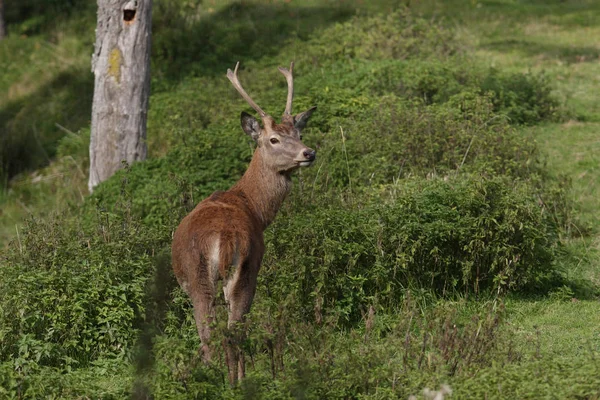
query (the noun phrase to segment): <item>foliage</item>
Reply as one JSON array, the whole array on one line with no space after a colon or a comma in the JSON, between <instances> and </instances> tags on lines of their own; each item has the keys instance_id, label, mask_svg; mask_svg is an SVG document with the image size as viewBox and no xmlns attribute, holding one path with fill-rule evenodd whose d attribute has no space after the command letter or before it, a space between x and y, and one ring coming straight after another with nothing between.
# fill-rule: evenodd
<instances>
[{"instance_id":1,"label":"foliage","mask_svg":"<svg viewBox=\"0 0 600 400\"><path fill-rule=\"evenodd\" d=\"M137 337L137 327L143 315L146 279L153 268L152 255L160 243L165 241L164 235L141 226L130 219L125 208L122 213L115 214L99 211L93 231L86 230L75 221L52 219L48 221L30 220L18 241L3 261L2 269L4 278L0 284L2 294L0 301L1 338L0 353L2 360L12 359L15 369L27 375L32 365L71 368L86 366L100 357L125 357Z\"/></svg>"},{"instance_id":2,"label":"foliage","mask_svg":"<svg viewBox=\"0 0 600 400\"><path fill-rule=\"evenodd\" d=\"M293 320L314 321L318 326L326 319L335 327L355 326L371 303L387 314L394 311L408 288L438 288L440 295L462 291L478 293L493 287L498 291L513 290L548 274L555 239L552 225L533 200L529 186L499 178L490 179L459 175L452 180L408 181L385 188L387 201L382 204L367 202L360 207L309 205L302 199L292 200L270 232L268 254L260 280L262 296L275 305L285 304L285 315ZM126 169L116 207L103 212L101 196L95 198L100 209L88 211L96 220L82 220L83 227L67 221L39 222L31 221L20 242L15 243L3 269L6 273L0 303L2 323L2 357L11 362L21 380L45 366L69 370L80 368L108 357L127 359L139 334L148 295L146 287L155 270L152 254L163 250L169 243L169 229L161 224L179 220L186 207L184 191L178 194L183 202L178 209L140 225L133 211L134 203L126 190L128 183ZM177 289L167 301L172 304L164 331L177 337L183 320L187 329L180 356L188 360L197 340L187 298ZM197 391L209 394L216 389L201 383L221 380L207 371L193 379L184 369L175 380L199 379ZM164 377L165 390L172 390L170 372ZM157 369L161 364L160 345L157 343ZM173 351L173 344L165 337L168 351ZM270 309L258 306L262 313Z\"/></svg>"},{"instance_id":3,"label":"foliage","mask_svg":"<svg viewBox=\"0 0 600 400\"><path fill-rule=\"evenodd\" d=\"M0 397L8 399L28 398L33 399L41 398L52 399L79 398L85 397L89 398L120 399L127 398L130 392L132 378L130 368L123 360L105 359L91 363L87 368L61 368L39 366L34 363L30 364L32 368L26 374L21 370L15 370L13 363L7 362L0 364Z\"/></svg>"},{"instance_id":4,"label":"foliage","mask_svg":"<svg viewBox=\"0 0 600 400\"><path fill-rule=\"evenodd\" d=\"M404 7L377 5L378 14L369 14L370 5L323 2L302 4L247 2L208 2L165 0L155 2L152 106L149 113L148 137L153 159L127 167L99 186L80 208L61 205L59 216L30 219L0 261L0 396L18 398L120 398L152 395L156 398L402 398L448 382L458 397L534 397L554 396L547 381L560 382L560 398L598 396L597 349L579 353L571 364L543 354L539 332L530 337L505 322L506 314L496 296L531 291L540 297L550 289L551 306L570 305L582 291L559 276L559 236L568 239L575 229L567 182L548 173L534 138L518 126L560 119L562 110L554 96L555 85L545 75L492 69L475 57L461 33L436 19L420 17ZM199 363L197 334L188 299L167 271L171 233L184 214L212 191L225 189L244 172L253 148L240 129L237 115L246 106L222 75L239 58L244 87L273 116L285 97L285 82L274 66L296 60L296 111L318 105L303 140L319 150L316 167L299 172L292 195L267 233L267 251L244 345L250 375L239 389L228 388L223 359L208 366ZM18 28L25 33L41 32L43 39L12 36L0 46L0 67L7 65L0 87L12 96L0 102L0 129L5 134L0 175L11 176L52 161L45 173L79 177L61 180L69 190L21 176L19 182L33 182L26 190L13 183L5 199L27 200L37 211L51 209L53 198L80 205L59 191L83 189L88 142L89 94L80 88L91 83L87 67L76 57L72 68L61 65L46 71L34 66L49 64L38 48L46 39L57 43L57 60L70 53L89 55L84 39L62 40L61 33L91 31L90 7L63 32L33 18ZM213 344L218 350L226 331L223 307L219 307ZM31 88L23 83L33 76L44 77ZM581 264L560 254L560 263ZM16 217L7 218L12 233ZM516 384L499 386L504 378Z\"/></svg>"},{"instance_id":5,"label":"foliage","mask_svg":"<svg viewBox=\"0 0 600 400\"><path fill-rule=\"evenodd\" d=\"M497 346L495 338L506 334L500 330L504 310L494 310L493 305L475 306L467 319L456 310L466 311L465 303L457 303L454 312L448 306L433 307L423 313L418 300L410 296L398 303L394 312L399 318L381 311L377 306L370 307L359 326L342 334L333 320L326 318L316 324L299 321L265 291L259 311L251 312L249 323L252 327L246 346L247 351L252 361L249 365L249 375L235 397L268 398L342 398L347 397L386 398L392 395L406 397L425 380L414 379L419 375L444 379L470 372L473 365L484 366L506 350ZM219 369L207 367L198 362L198 355L188 349L188 334L195 333L193 326L186 322L177 328L184 333L178 338L171 335L158 338L156 347L157 365L150 385L157 396L171 395L176 398L220 396L227 399L234 396L221 388L222 373Z\"/></svg>"},{"instance_id":6,"label":"foliage","mask_svg":"<svg viewBox=\"0 0 600 400\"><path fill-rule=\"evenodd\" d=\"M337 24L332 28L328 29L327 35L317 35L311 44L317 47L315 56L317 62L322 62L327 59L333 60L372 59L399 59L418 58L422 59L446 57L460 51L461 42L455 41L455 33L436 21L430 21L416 16L404 7L385 16L380 15L369 18L355 17L341 24Z\"/></svg>"},{"instance_id":7,"label":"foliage","mask_svg":"<svg viewBox=\"0 0 600 400\"><path fill-rule=\"evenodd\" d=\"M478 293L493 289L495 293L521 289L527 285L543 281L550 274L554 250L557 244L556 229L548 212L541 212L528 185L499 178L479 178L463 175L447 180L435 179L430 181L412 180L386 188L390 199L382 204L378 197L375 204L368 203L360 207L349 207L329 200L329 207L323 201L316 207L299 206L281 216L274 225L269 238L265 269L260 276L276 301L281 302L288 296L294 297L294 302L287 305L291 312L299 312L298 318L305 321L314 317L315 306L325 315L334 314L343 322L355 322L361 318L360 311L373 301L390 311L408 288L427 288L443 295Z\"/></svg>"},{"instance_id":8,"label":"foliage","mask_svg":"<svg viewBox=\"0 0 600 400\"><path fill-rule=\"evenodd\" d=\"M421 101L403 101L393 96L379 98L378 104L364 112L345 120L331 135L324 139L319 150L324 155L326 168L320 175L316 183L344 187L352 183L356 186L365 187L386 183L409 176L447 175L463 171L494 175L498 174L526 178L537 172L537 148L534 142L518 133L508 125L505 119L494 113L490 98L469 92L464 92L451 98L444 104L423 105ZM376 136L368 132L377 132Z\"/></svg>"},{"instance_id":9,"label":"foliage","mask_svg":"<svg viewBox=\"0 0 600 400\"><path fill-rule=\"evenodd\" d=\"M251 149L247 140L238 133L239 128L228 126L215 130L207 130L198 135L185 138L185 145L177 146L165 157L137 164L116 174L115 178L100 185L94 192L90 200L84 207L89 210L98 204L110 210L118 203L123 191L127 192L131 203L131 212L133 216L142 218L144 222L158 226L169 225L179 220L194 207L197 202L216 190L227 188L244 172L251 155ZM179 204L183 209L173 208L173 204Z\"/></svg>"},{"instance_id":10,"label":"foliage","mask_svg":"<svg viewBox=\"0 0 600 400\"><path fill-rule=\"evenodd\" d=\"M558 115L558 100L552 95L552 89L547 76L529 73L525 74L512 73L504 74L492 69L481 85L482 91L490 91L494 93L493 103L496 111L507 115L510 121L519 124L534 124L544 120L556 119Z\"/></svg>"}]
</instances>

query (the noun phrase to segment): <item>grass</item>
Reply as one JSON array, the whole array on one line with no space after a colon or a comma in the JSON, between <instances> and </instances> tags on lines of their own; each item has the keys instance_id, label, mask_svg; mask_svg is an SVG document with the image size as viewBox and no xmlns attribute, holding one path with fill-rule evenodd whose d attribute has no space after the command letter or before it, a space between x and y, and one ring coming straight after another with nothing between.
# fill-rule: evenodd
<instances>
[{"instance_id":1,"label":"grass","mask_svg":"<svg viewBox=\"0 0 600 400\"><path fill-rule=\"evenodd\" d=\"M600 336L597 331L597 325L593 322L598 311L597 301L581 301L567 298L562 300L514 301L513 305L508 305L509 310L514 307L509 313L509 320L517 329L517 334L526 340L535 342L539 333L540 348L544 357L573 358L586 356L592 353L597 353L600 349Z\"/></svg>"},{"instance_id":2,"label":"grass","mask_svg":"<svg viewBox=\"0 0 600 400\"><path fill-rule=\"evenodd\" d=\"M591 1L543 2L483 2L481 8L474 7L456 18L461 22L467 21L465 32L474 43L478 56L489 60L490 64L506 69L544 71L556 85L556 92L566 103L572 119L566 122L545 124L524 130L533 134L547 159L547 166L555 175L563 175L572 181L572 195L577 207L582 227L589 228L589 233L567 242L567 249L580 256L572 257L565 268L567 276L573 280L582 279L597 287L600 282L600 158L597 121L600 117L600 65L597 61L600 55L600 5ZM518 335L526 340L535 341L538 334L542 356L570 362L584 355L597 354L600 350L600 338L595 321L600 312L597 295L581 301L567 292L562 299L541 299L537 300L515 299L509 307L509 320L517 329ZM452 2L444 2L447 8L439 13L450 12Z\"/></svg>"},{"instance_id":3,"label":"grass","mask_svg":"<svg viewBox=\"0 0 600 400\"><path fill-rule=\"evenodd\" d=\"M597 134L600 124L591 122L581 122L574 120L561 124L540 126L530 129L544 149L549 169L556 174L564 174L572 180L573 197L577 199L578 208L583 225L595 230L600 226L600 212L598 199L600 195L600 188L597 182L597 178L600 174L600 141Z\"/></svg>"},{"instance_id":4,"label":"grass","mask_svg":"<svg viewBox=\"0 0 600 400\"><path fill-rule=\"evenodd\" d=\"M566 283L544 296L513 295L506 302L507 333L520 345L521 362L489 365L453 378L450 383L457 398L599 398L598 386L600 343L598 329L600 272L600 141L597 134L600 122L600 4L593 0L537 1L491 0L485 1L451 0L430 2L410 2L413 9L456 28L476 58L498 69L516 72L543 71L554 84L555 92L566 111L567 120L520 128L522 135L533 135L539 144L551 174L570 179L579 222L572 227L573 237L564 240L564 253L559 261ZM21 219L31 212L42 216L81 204L86 194L86 128L88 123L91 77L88 71L90 38L80 39L69 33L22 37L13 33L0 50L0 94L0 121L41 121L47 142L33 145L43 149L41 162L23 169L0 196L0 245L17 238ZM387 12L393 4L354 1L341 7L338 2L310 0L297 7L281 1L270 7L261 2L244 7L238 3L226 1L206 1L207 7L194 14L198 20L211 21L209 26L224 35L232 25L239 35L249 32L256 37L247 48L236 46L235 42L207 43L213 46L226 45L208 60L201 54L189 56L183 37L173 38L175 45L171 48L167 39L157 45L162 58L175 60L186 54L185 68L158 68L153 83L155 89L149 119L149 141L153 157L164 157L171 145L186 135L185 129L205 129L214 120L226 120L232 117L223 111L223 103L242 102L225 87L221 72L231 65L230 58L239 57L251 70L282 62L281 47L292 54L311 33L329 25L347 20L353 13ZM131 384L130 376L115 384L107 376L106 367L126 371L128 367L118 364L83 371L73 378L76 386L98 372L97 391L114 393ZM268 20L282 20L288 14L292 25L273 42L273 27ZM203 90L217 95L213 103L195 104L193 99L197 84ZM188 35L206 35L206 29L189 22ZM440 378L434 374L416 381L428 385ZM168 22L159 21L156 32L168 31ZM306 82L296 92L304 94L310 83ZM249 82L249 90L257 90L259 83ZM192 108L194 113L182 114L177 110ZM339 342L357 343L343 335ZM294 344L305 345L300 334ZM257 25L251 21L260 15L264 16ZM473 312L467 305L464 314L470 316ZM418 394L419 387L413 386L410 393Z\"/></svg>"},{"instance_id":5,"label":"grass","mask_svg":"<svg viewBox=\"0 0 600 400\"><path fill-rule=\"evenodd\" d=\"M94 8L83 8L82 17L58 15L51 22L43 18L32 18L21 24L10 24L16 13L20 11L16 4L7 5L7 17L9 25L9 35L0 46L0 248L5 247L9 241L15 237L23 218L33 212L41 216L60 211L69 203L80 203L87 192L84 176L88 162L75 153L63 154L59 153L60 141L66 136L78 136L82 128L90 126L93 77L90 71L90 51L93 41L93 25L84 23ZM6 183L10 175L11 184Z\"/></svg>"}]
</instances>

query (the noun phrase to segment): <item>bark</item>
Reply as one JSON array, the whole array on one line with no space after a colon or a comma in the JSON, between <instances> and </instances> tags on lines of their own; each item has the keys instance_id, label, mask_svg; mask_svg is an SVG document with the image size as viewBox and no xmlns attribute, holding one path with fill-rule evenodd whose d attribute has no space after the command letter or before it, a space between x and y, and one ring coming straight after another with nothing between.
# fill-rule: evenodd
<instances>
[{"instance_id":1,"label":"bark","mask_svg":"<svg viewBox=\"0 0 600 400\"><path fill-rule=\"evenodd\" d=\"M4 7L4 0L0 0L0 40L4 39L5 38L7 33L6 30L5 20Z\"/></svg>"},{"instance_id":2,"label":"bark","mask_svg":"<svg viewBox=\"0 0 600 400\"><path fill-rule=\"evenodd\" d=\"M95 75L90 148L90 173L88 185L90 192L101 182L107 179L123 166L123 160L129 164L146 158L146 125L150 86L151 9L152 0L98 0L98 13L95 49L92 59L92 71Z\"/></svg>"}]
</instances>

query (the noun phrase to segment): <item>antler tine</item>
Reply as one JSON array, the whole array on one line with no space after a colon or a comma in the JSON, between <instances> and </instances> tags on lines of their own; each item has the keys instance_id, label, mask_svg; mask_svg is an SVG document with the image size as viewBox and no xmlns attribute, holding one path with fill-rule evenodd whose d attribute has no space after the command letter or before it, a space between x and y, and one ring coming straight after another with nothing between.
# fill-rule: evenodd
<instances>
[{"instance_id":1,"label":"antler tine","mask_svg":"<svg viewBox=\"0 0 600 400\"><path fill-rule=\"evenodd\" d=\"M234 87L247 102L255 111L259 113L260 117L263 118L267 116L267 115L252 99L243 88L240 83L237 75L238 69L240 63L238 61L233 72L229 68L227 71L227 76L230 81Z\"/></svg>"},{"instance_id":2,"label":"antler tine","mask_svg":"<svg viewBox=\"0 0 600 400\"><path fill-rule=\"evenodd\" d=\"M282 67L278 67L279 71L285 76L288 86L288 94L286 103L286 107L284 112L283 117L291 116L293 97L294 92L293 85L293 71L294 63L292 60L289 70Z\"/></svg>"}]
</instances>

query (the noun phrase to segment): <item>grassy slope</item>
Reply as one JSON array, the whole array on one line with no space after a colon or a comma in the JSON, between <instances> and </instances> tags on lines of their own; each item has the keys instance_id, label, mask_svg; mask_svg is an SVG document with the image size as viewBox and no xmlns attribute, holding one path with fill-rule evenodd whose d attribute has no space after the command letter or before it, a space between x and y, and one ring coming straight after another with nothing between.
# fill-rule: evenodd
<instances>
[{"instance_id":1,"label":"grassy slope","mask_svg":"<svg viewBox=\"0 0 600 400\"><path fill-rule=\"evenodd\" d=\"M520 71L543 70L555 81L558 94L567 101L573 116L572 122L539 126L523 129L534 133L547 156L549 168L557 174L564 174L573 181L574 193L580 207L581 219L590 225L591 234L587 238L574 240L567 247L575 255L565 260L570 278L600 283L600 171L598 131L600 120L600 6L591 1L578 1L556 2L549 6L540 1L518 2L505 0L476 2L462 1L443 1L415 6L425 13L435 10L436 16L444 16L448 22L457 26L473 45L478 56L499 67ZM592 297L571 301L569 293L564 293L557 299L512 299L508 305L510 322L517 327L518 334L526 341L535 342L539 328L541 353L546 357L574 362L591 348L600 352L599 322L600 303ZM56 191L64 193L63 187L72 183L77 190L66 191L66 198L77 201L85 187L85 178L68 181L79 172L71 166L72 174L64 173L40 190L30 188L35 185L31 180L16 186L3 200L1 220L2 230L0 239L13 236L15 224L29 209L46 211L58 208L60 202L53 197ZM0 88L14 94L16 98L37 92L23 83L31 81L32 72L13 76L12 93L6 85ZM59 55L73 45L68 39L59 39L52 60L60 60ZM532 364L525 364L522 370L502 372L507 379L527 372ZM36 39L14 38L17 47L22 46L36 48L35 43L24 43ZM459 394L467 394L476 380L468 382L462 390L457 388ZM85 58L76 57L77 65L85 67ZM481 373L483 380L493 371ZM53 174L51 166L45 173L49 176ZM44 85L45 78L37 82L40 87ZM56 66L55 76L63 70ZM85 56L90 51L77 51Z\"/></svg>"},{"instance_id":2,"label":"grassy slope","mask_svg":"<svg viewBox=\"0 0 600 400\"><path fill-rule=\"evenodd\" d=\"M86 184L87 156L80 157L76 154L56 160L58 141L65 136L70 136L72 142L80 140L80 129L89 126L93 84L93 77L90 71L90 56L93 43L94 25L90 23L93 17L93 9L88 6L82 13L68 17L52 15L47 19L33 18L21 24L8 24L9 36L0 44L0 135L6 135L8 146L0 152L0 162L5 150L7 158L20 159L28 168L12 179L8 189L4 189L4 182L0 182L0 249L18 233L20 221L30 213L41 215L61 210L65 203L80 203L87 193ZM18 9L13 4L6 4L8 18L13 8ZM15 148L24 148L23 154L14 154ZM19 142L18 134L24 143L20 146L13 144ZM1 130L6 126L14 127L5 131ZM0 174L0 180L4 180L4 174Z\"/></svg>"}]
</instances>

